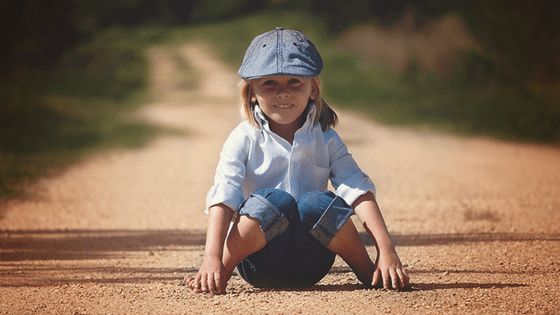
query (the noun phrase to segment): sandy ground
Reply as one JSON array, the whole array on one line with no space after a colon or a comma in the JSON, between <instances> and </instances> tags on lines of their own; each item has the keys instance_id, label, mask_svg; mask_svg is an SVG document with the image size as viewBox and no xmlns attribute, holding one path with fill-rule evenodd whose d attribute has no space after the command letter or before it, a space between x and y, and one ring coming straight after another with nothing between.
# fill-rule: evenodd
<instances>
[{"instance_id":1,"label":"sandy ground","mask_svg":"<svg viewBox=\"0 0 560 315\"><path fill-rule=\"evenodd\" d=\"M402 259L411 276L412 290L404 292L364 289L344 262L338 259L330 273L317 285L308 289L265 290L252 288L236 275L231 279L226 296L194 295L181 283L185 273L195 272L202 261L206 217L203 213L205 193L211 184L221 145L231 130L239 121L235 72L213 59L209 48L198 43L183 46L154 48L149 53L153 75L149 103L130 119L143 119L187 130L188 137L161 137L144 149L133 151L117 150L102 152L58 177L42 180L32 188L33 198L3 204L0 215L0 314L378 314L559 314L560 286L560 149L551 147L458 137L380 126L351 113L339 111L341 123L337 129L360 165L376 181L379 202ZM185 90L173 56L178 53L203 76L195 90ZM371 254L376 255L370 242L366 242Z\"/></svg>"}]
</instances>

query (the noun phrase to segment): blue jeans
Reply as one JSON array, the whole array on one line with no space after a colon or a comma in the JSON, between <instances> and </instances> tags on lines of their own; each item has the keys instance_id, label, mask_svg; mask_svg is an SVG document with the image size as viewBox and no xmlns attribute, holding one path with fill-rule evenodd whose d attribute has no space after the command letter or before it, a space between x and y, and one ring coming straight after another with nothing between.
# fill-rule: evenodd
<instances>
[{"instance_id":1,"label":"blue jeans","mask_svg":"<svg viewBox=\"0 0 560 315\"><path fill-rule=\"evenodd\" d=\"M336 255L326 247L344 224L353 213L352 209L339 197L328 191L322 192L318 191L306 193L296 202L292 196L284 191L276 189L264 189L254 193L241 205L239 215L246 215L259 221L261 229L264 233L267 243L264 248L246 257L237 267L239 274L249 283L257 287L278 287L282 286L301 287L312 286L323 278L329 271Z\"/></svg>"}]
</instances>

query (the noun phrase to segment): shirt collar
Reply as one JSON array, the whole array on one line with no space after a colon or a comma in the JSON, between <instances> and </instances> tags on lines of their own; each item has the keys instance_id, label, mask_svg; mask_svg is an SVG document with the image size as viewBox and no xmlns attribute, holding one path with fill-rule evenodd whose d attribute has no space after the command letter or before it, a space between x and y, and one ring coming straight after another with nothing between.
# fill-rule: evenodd
<instances>
[{"instance_id":1,"label":"shirt collar","mask_svg":"<svg viewBox=\"0 0 560 315\"><path fill-rule=\"evenodd\" d=\"M260 108L259 105L255 105L254 110L254 116L261 129L261 130L265 130L270 131L269 123L265 115ZM317 108L314 102L308 104L309 110L307 114L306 120L301 128L304 129L313 127L313 124L317 110Z\"/></svg>"}]
</instances>

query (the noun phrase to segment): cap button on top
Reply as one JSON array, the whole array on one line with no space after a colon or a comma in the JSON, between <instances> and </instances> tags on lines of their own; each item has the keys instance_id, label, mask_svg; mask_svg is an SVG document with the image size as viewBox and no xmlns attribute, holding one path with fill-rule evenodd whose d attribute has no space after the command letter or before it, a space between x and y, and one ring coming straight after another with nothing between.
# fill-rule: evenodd
<instances>
[{"instance_id":1,"label":"cap button on top","mask_svg":"<svg viewBox=\"0 0 560 315\"><path fill-rule=\"evenodd\" d=\"M276 27L276 30L284 30L283 27Z\"/></svg>"}]
</instances>

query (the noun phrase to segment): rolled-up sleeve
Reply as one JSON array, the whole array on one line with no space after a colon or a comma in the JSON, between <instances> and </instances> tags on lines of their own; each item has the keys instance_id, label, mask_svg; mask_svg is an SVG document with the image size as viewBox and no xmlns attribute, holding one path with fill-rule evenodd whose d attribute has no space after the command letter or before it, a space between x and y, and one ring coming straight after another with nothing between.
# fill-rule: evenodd
<instances>
[{"instance_id":1,"label":"rolled-up sleeve","mask_svg":"<svg viewBox=\"0 0 560 315\"><path fill-rule=\"evenodd\" d=\"M377 193L373 182L359 167L345 145L342 140L333 129L328 134L328 143L330 158L331 182L336 191L337 195L344 199L347 204L352 205L356 199L367 192Z\"/></svg>"},{"instance_id":2,"label":"rolled-up sleeve","mask_svg":"<svg viewBox=\"0 0 560 315\"><path fill-rule=\"evenodd\" d=\"M223 203L237 213L239 206L244 201L243 188L243 184L245 180L246 171L247 151L248 146L246 142L251 140L247 138L245 133L240 130L242 126L238 126L230 135L224 144L220 156L220 160L217 167L214 179L214 184L210 189L206 198L206 209L217 204Z\"/></svg>"}]
</instances>

